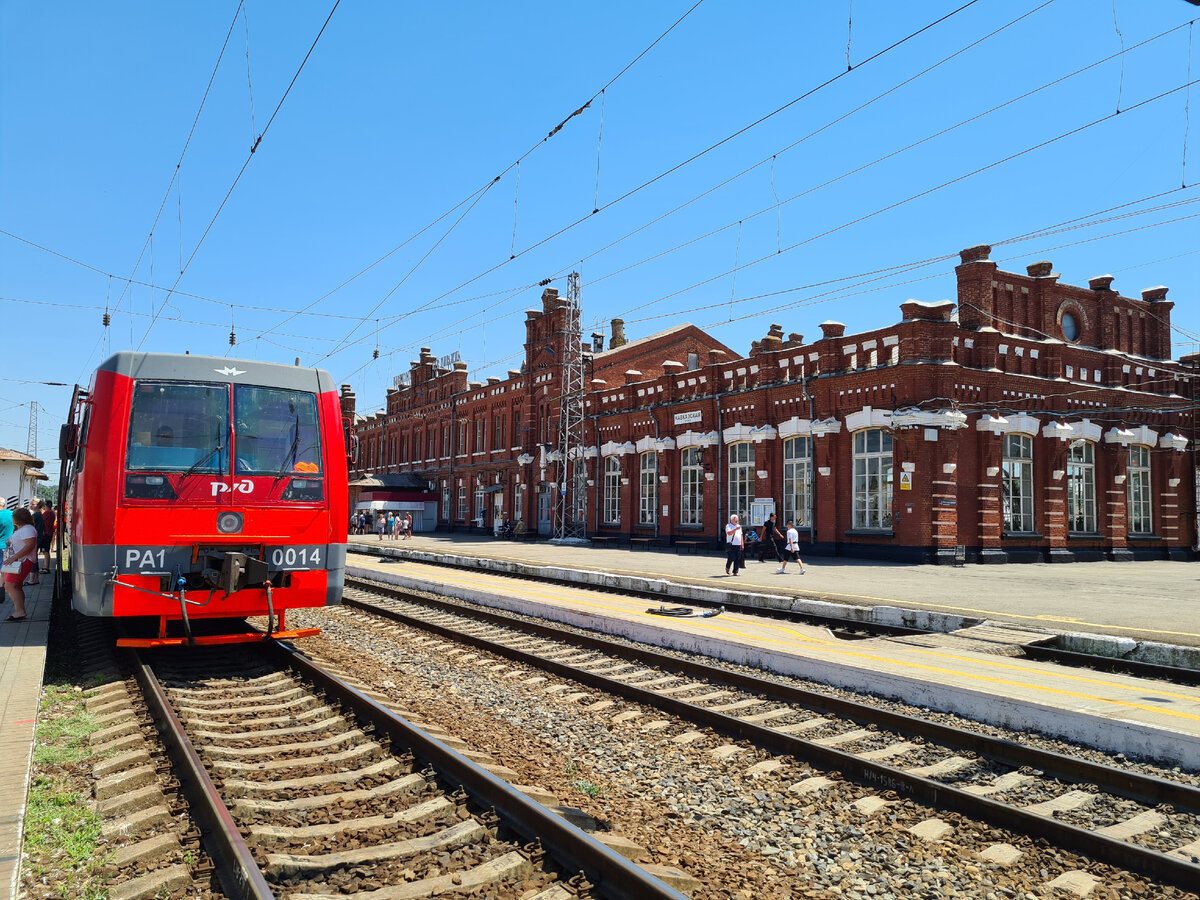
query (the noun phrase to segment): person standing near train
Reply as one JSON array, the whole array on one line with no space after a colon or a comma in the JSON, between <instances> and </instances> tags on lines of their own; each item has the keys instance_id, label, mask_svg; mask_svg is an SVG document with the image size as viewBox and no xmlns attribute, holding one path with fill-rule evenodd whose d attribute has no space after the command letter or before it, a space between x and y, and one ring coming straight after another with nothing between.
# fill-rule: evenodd
<instances>
[{"instance_id":1,"label":"person standing near train","mask_svg":"<svg viewBox=\"0 0 1200 900\"><path fill-rule=\"evenodd\" d=\"M6 618L5 622L21 622L26 620L25 596L23 588L24 580L36 565L37 532L34 526L32 513L26 508L19 508L11 513L14 529L5 547L3 562L6 569L15 567L14 571L4 571L4 586L6 592L13 602L13 613Z\"/></svg>"},{"instance_id":2,"label":"person standing near train","mask_svg":"<svg viewBox=\"0 0 1200 900\"><path fill-rule=\"evenodd\" d=\"M51 501L42 501L41 505L44 527L44 537L39 545L44 557L44 565L41 571L44 575L50 573L50 553L55 534L57 515Z\"/></svg>"}]
</instances>

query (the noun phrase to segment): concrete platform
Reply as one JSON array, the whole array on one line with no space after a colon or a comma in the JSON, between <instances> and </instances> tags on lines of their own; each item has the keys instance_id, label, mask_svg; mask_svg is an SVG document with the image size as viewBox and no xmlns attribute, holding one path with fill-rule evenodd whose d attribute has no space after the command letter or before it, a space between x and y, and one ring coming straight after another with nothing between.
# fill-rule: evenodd
<instances>
[{"instance_id":1,"label":"concrete platform","mask_svg":"<svg viewBox=\"0 0 1200 900\"><path fill-rule=\"evenodd\" d=\"M6 890L9 897L17 897L24 818L27 799L35 729L44 675L52 590L51 578L44 574L39 585L25 588L27 617L23 623L8 623L1 621L14 611L6 594L0 610L0 707L4 711L0 722L0 891Z\"/></svg>"},{"instance_id":2,"label":"concrete platform","mask_svg":"<svg viewBox=\"0 0 1200 900\"><path fill-rule=\"evenodd\" d=\"M945 633L926 636L849 641L836 638L826 629L730 613L711 618L663 618L648 613L648 600L590 588L514 581L488 572L546 565L581 581L618 589L624 583L660 586L670 604L679 603L677 591L716 600L722 593L773 605L831 602L808 578L825 568L820 562L805 576L780 576L753 561L746 577L724 578L723 559L548 545L477 544L416 539L384 550L398 559L386 563L354 555L347 572L412 587L436 585L440 593L671 648L694 652L841 687L868 692L1018 730L1035 730L1092 746L1200 770L1200 689L1172 686L1127 676L1099 674L1020 658L1020 646L1054 636L1036 617L1012 613L1010 623L980 607L1042 603L1047 595L1062 591L1052 584L1034 591L1004 586L1004 573L983 569L994 582L988 586L969 573L971 587L956 586L954 593L970 591L976 599L972 606L923 600L925 610L906 609L896 597L879 598L879 605L855 604L865 617L882 615L902 620L937 619ZM429 564L447 556L476 558L481 567L450 569ZM1180 596L1172 625L1195 620L1180 611L1194 607ZM1147 622L1145 611L1127 596L1128 618ZM927 569L930 580L946 578L938 568L882 566L884 570ZM923 572L909 572L894 582L909 591ZM697 585L696 569L714 568L719 575ZM796 595L801 582L817 596L810 600ZM869 579L882 587L888 577L873 572ZM616 571L621 555L633 572ZM579 564L578 559L608 563L609 567ZM691 573L664 571L684 566ZM1005 601L996 594L1018 592ZM789 578L787 591L777 584Z\"/></svg>"},{"instance_id":3,"label":"concrete platform","mask_svg":"<svg viewBox=\"0 0 1200 900\"><path fill-rule=\"evenodd\" d=\"M605 575L668 579L673 586L672 596L686 596L686 589L700 590L706 596L752 591L766 595L870 609L882 607L938 614L963 621L980 620L1007 622L1062 635L1082 632L1153 644L1200 648L1200 562L1158 561L947 566L917 565L823 557L807 558L803 577L792 563L786 575L775 575L778 563L751 560L736 580L724 574L724 554L677 554L672 548L650 551L588 546L563 546L542 542L510 542L464 535L416 535L411 541L379 541L374 537L351 537L351 546L371 550L384 548L408 555L434 554L507 566L526 564L559 567Z\"/></svg>"}]
</instances>

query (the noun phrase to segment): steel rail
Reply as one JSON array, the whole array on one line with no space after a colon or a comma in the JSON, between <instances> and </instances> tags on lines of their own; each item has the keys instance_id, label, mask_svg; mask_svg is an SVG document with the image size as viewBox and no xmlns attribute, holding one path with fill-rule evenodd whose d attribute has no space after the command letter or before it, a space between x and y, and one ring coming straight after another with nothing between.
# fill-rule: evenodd
<instances>
[{"instance_id":1,"label":"steel rail","mask_svg":"<svg viewBox=\"0 0 1200 900\"><path fill-rule=\"evenodd\" d=\"M273 900L274 895L240 833L235 822L174 711L163 687L149 666L136 651L130 650L134 675L140 686L149 711L158 728L193 816L201 829L205 849L214 861L216 874L223 890L231 900Z\"/></svg>"},{"instance_id":2,"label":"steel rail","mask_svg":"<svg viewBox=\"0 0 1200 900\"><path fill-rule=\"evenodd\" d=\"M581 871L599 895L612 900L688 900L685 896L497 777L339 679L286 643L271 641L263 646L282 662L392 741L393 747L403 747L455 783L460 784L475 801L498 812L505 824L528 841L538 840L556 863L567 870Z\"/></svg>"},{"instance_id":3,"label":"steel rail","mask_svg":"<svg viewBox=\"0 0 1200 900\"><path fill-rule=\"evenodd\" d=\"M872 788L903 793L931 806L955 811L1003 828L1053 841L1056 845L1190 891L1200 882L1200 865L1015 807L878 762L873 761L628 684L400 613L345 597L342 604L447 637L667 712L733 737L745 739L774 752L788 754L821 767L840 771L852 780ZM534 634L582 645L666 670L728 684L777 700L815 707L860 722L877 724L904 733L930 737L953 748L969 750L1009 766L1035 766L1066 781L1096 783L1115 794L1150 803L1168 802L1181 809L1200 810L1200 789L1029 747L1010 741L969 732L712 666L469 607L419 597L391 588L371 584L368 589Z\"/></svg>"},{"instance_id":4,"label":"steel rail","mask_svg":"<svg viewBox=\"0 0 1200 900\"><path fill-rule=\"evenodd\" d=\"M1026 657L1038 661L1045 661L1078 668L1091 668L1099 670L1161 680L1182 685L1200 685L1200 670L1183 668L1127 659L1108 657L1041 645L1024 645L1023 650Z\"/></svg>"}]
</instances>

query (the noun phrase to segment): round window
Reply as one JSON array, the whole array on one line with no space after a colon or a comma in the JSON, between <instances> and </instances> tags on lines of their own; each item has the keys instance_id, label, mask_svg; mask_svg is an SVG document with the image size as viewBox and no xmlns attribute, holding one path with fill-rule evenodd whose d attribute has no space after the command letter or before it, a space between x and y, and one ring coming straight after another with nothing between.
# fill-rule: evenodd
<instances>
[{"instance_id":1,"label":"round window","mask_svg":"<svg viewBox=\"0 0 1200 900\"><path fill-rule=\"evenodd\" d=\"M1069 312L1064 312L1061 318L1061 330L1066 341L1075 341L1078 337L1078 325L1075 316Z\"/></svg>"}]
</instances>

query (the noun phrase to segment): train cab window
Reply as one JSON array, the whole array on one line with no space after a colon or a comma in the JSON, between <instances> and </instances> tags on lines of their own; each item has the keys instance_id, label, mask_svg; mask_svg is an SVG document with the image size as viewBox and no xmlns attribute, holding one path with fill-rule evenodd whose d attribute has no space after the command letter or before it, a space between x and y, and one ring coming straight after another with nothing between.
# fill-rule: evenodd
<instances>
[{"instance_id":1,"label":"train cab window","mask_svg":"<svg viewBox=\"0 0 1200 900\"><path fill-rule=\"evenodd\" d=\"M322 473L322 461L318 421L317 398L314 393L277 388L237 385L234 390L235 446L235 471L239 474L280 476L290 474L314 476Z\"/></svg>"},{"instance_id":2,"label":"train cab window","mask_svg":"<svg viewBox=\"0 0 1200 900\"><path fill-rule=\"evenodd\" d=\"M228 389L223 385L203 385L174 382L153 382L137 381L134 386L126 464L128 471L183 471L212 474L228 471Z\"/></svg>"}]
</instances>

